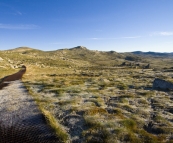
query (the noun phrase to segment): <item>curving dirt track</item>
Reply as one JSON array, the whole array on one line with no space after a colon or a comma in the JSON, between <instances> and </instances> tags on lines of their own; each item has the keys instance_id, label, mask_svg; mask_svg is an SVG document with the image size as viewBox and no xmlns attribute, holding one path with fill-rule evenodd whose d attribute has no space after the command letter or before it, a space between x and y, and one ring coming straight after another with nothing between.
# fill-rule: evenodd
<instances>
[{"instance_id":1,"label":"curving dirt track","mask_svg":"<svg viewBox=\"0 0 173 143\"><path fill-rule=\"evenodd\" d=\"M0 93L0 143L57 143L59 142L51 128L46 124L46 121L44 117L38 108L35 102L31 96L29 95L27 91L23 85L22 81L20 80L25 72L27 67L23 67L23 69L16 73L12 75L6 77L1 80L0 87L1 88Z\"/></svg>"},{"instance_id":2,"label":"curving dirt track","mask_svg":"<svg viewBox=\"0 0 173 143\"><path fill-rule=\"evenodd\" d=\"M9 75L5 77L0 80L0 89L1 89L6 86L8 86L9 83L7 82L9 82L22 79L23 74L25 74L26 70L26 66L23 65L21 70L18 72L11 75Z\"/></svg>"}]
</instances>

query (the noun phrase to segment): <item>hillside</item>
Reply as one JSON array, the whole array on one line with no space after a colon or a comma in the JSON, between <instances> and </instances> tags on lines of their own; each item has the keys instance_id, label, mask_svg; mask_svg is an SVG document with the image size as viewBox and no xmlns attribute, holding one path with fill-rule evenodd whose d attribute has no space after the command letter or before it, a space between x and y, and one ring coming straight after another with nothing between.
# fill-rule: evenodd
<instances>
[{"instance_id":1,"label":"hillside","mask_svg":"<svg viewBox=\"0 0 173 143\"><path fill-rule=\"evenodd\" d=\"M127 66L143 68L147 65L150 64L152 68L163 68L163 65L165 66L164 68L170 68L172 63L172 53L161 53L147 52L149 53L142 52L136 51L138 52L126 53L118 53L114 51L110 51L106 52L102 51L98 51L90 50L85 47L81 46L77 46L77 47L66 49L62 49L54 51L43 51L27 47L21 47L13 49L2 51L0 51L0 57L4 59L0 66L2 67L11 68L9 67L15 68L23 64L24 63L27 65L31 65L39 67L72 67L86 67L84 66L91 67L96 66L109 67L113 67L120 66L125 62L127 63L123 66Z\"/></svg>"},{"instance_id":2,"label":"hillside","mask_svg":"<svg viewBox=\"0 0 173 143\"><path fill-rule=\"evenodd\" d=\"M54 67L60 66L69 67L69 66L73 67L92 66L115 66L121 63L121 60L125 57L123 56L125 55L114 52L107 52L93 51L86 49L88 48L83 48L80 46L69 49L64 49L53 51L43 51L30 48L22 47L9 50L1 51L0 52L0 57L4 59L4 61L8 67L12 65L15 67L23 63L31 65L45 66L56 66Z\"/></svg>"},{"instance_id":3,"label":"hillside","mask_svg":"<svg viewBox=\"0 0 173 143\"><path fill-rule=\"evenodd\" d=\"M173 91L171 90L153 89L153 82L156 78L173 83L173 59L165 56L150 56L131 53L118 53L114 51L107 52L90 50L82 46L72 48L56 50L54 51L43 51L35 49L21 48L10 50L0 51L0 78L16 72L20 66L25 65L27 68L26 72L22 80L31 95L32 95L39 106L44 112L48 119L48 123L54 128L58 136L62 142L68 142L69 140L73 143L93 142L100 143L122 143L127 142L134 143L139 142L146 143L150 142L157 143L173 142L173 123L172 119L173 113Z\"/></svg>"}]
</instances>

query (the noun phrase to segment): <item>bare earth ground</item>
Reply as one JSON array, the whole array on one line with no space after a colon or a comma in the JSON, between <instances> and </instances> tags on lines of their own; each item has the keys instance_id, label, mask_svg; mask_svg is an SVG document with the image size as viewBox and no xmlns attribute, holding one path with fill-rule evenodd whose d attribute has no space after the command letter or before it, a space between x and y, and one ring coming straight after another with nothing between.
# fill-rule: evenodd
<instances>
[{"instance_id":1,"label":"bare earth ground","mask_svg":"<svg viewBox=\"0 0 173 143\"><path fill-rule=\"evenodd\" d=\"M57 139L54 134L50 127L46 124L45 119L41 112L39 110L35 102L31 96L28 93L20 80L16 80L18 81L11 81L9 85L10 86L4 87L0 92L0 142L6 143L5 142L11 143L14 142L19 142L23 143L30 142L58 142Z\"/></svg>"}]
</instances>

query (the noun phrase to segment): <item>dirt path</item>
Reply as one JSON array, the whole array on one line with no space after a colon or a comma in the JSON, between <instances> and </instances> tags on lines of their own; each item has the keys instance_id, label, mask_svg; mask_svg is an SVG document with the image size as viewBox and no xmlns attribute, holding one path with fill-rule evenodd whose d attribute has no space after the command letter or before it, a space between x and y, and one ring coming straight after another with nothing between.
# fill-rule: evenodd
<instances>
[{"instance_id":1,"label":"dirt path","mask_svg":"<svg viewBox=\"0 0 173 143\"><path fill-rule=\"evenodd\" d=\"M0 143L31 143L29 142L36 143L51 143L58 142L58 140L55 135L51 128L47 125L45 121L46 121L44 117L38 108L35 102L32 97L33 96L30 96L20 80L18 80L10 81L9 75L8 77L8 82L7 84L5 80L2 84L6 84L7 86L2 88L0 91ZM13 79L17 79L13 76L12 75ZM20 78L23 76L19 76Z\"/></svg>"}]
</instances>

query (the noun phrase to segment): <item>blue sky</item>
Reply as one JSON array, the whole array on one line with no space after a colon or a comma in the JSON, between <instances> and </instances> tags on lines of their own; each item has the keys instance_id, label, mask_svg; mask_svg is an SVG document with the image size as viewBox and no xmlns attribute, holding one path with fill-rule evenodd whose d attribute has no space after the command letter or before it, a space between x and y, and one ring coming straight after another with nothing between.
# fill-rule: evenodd
<instances>
[{"instance_id":1,"label":"blue sky","mask_svg":"<svg viewBox=\"0 0 173 143\"><path fill-rule=\"evenodd\" d=\"M0 0L0 50L10 49L22 46L26 46L47 51L50 50L55 50L65 48L71 48L80 45L92 50L109 51L111 50L119 52L140 51L172 52L173 52L173 0Z\"/></svg>"}]
</instances>

